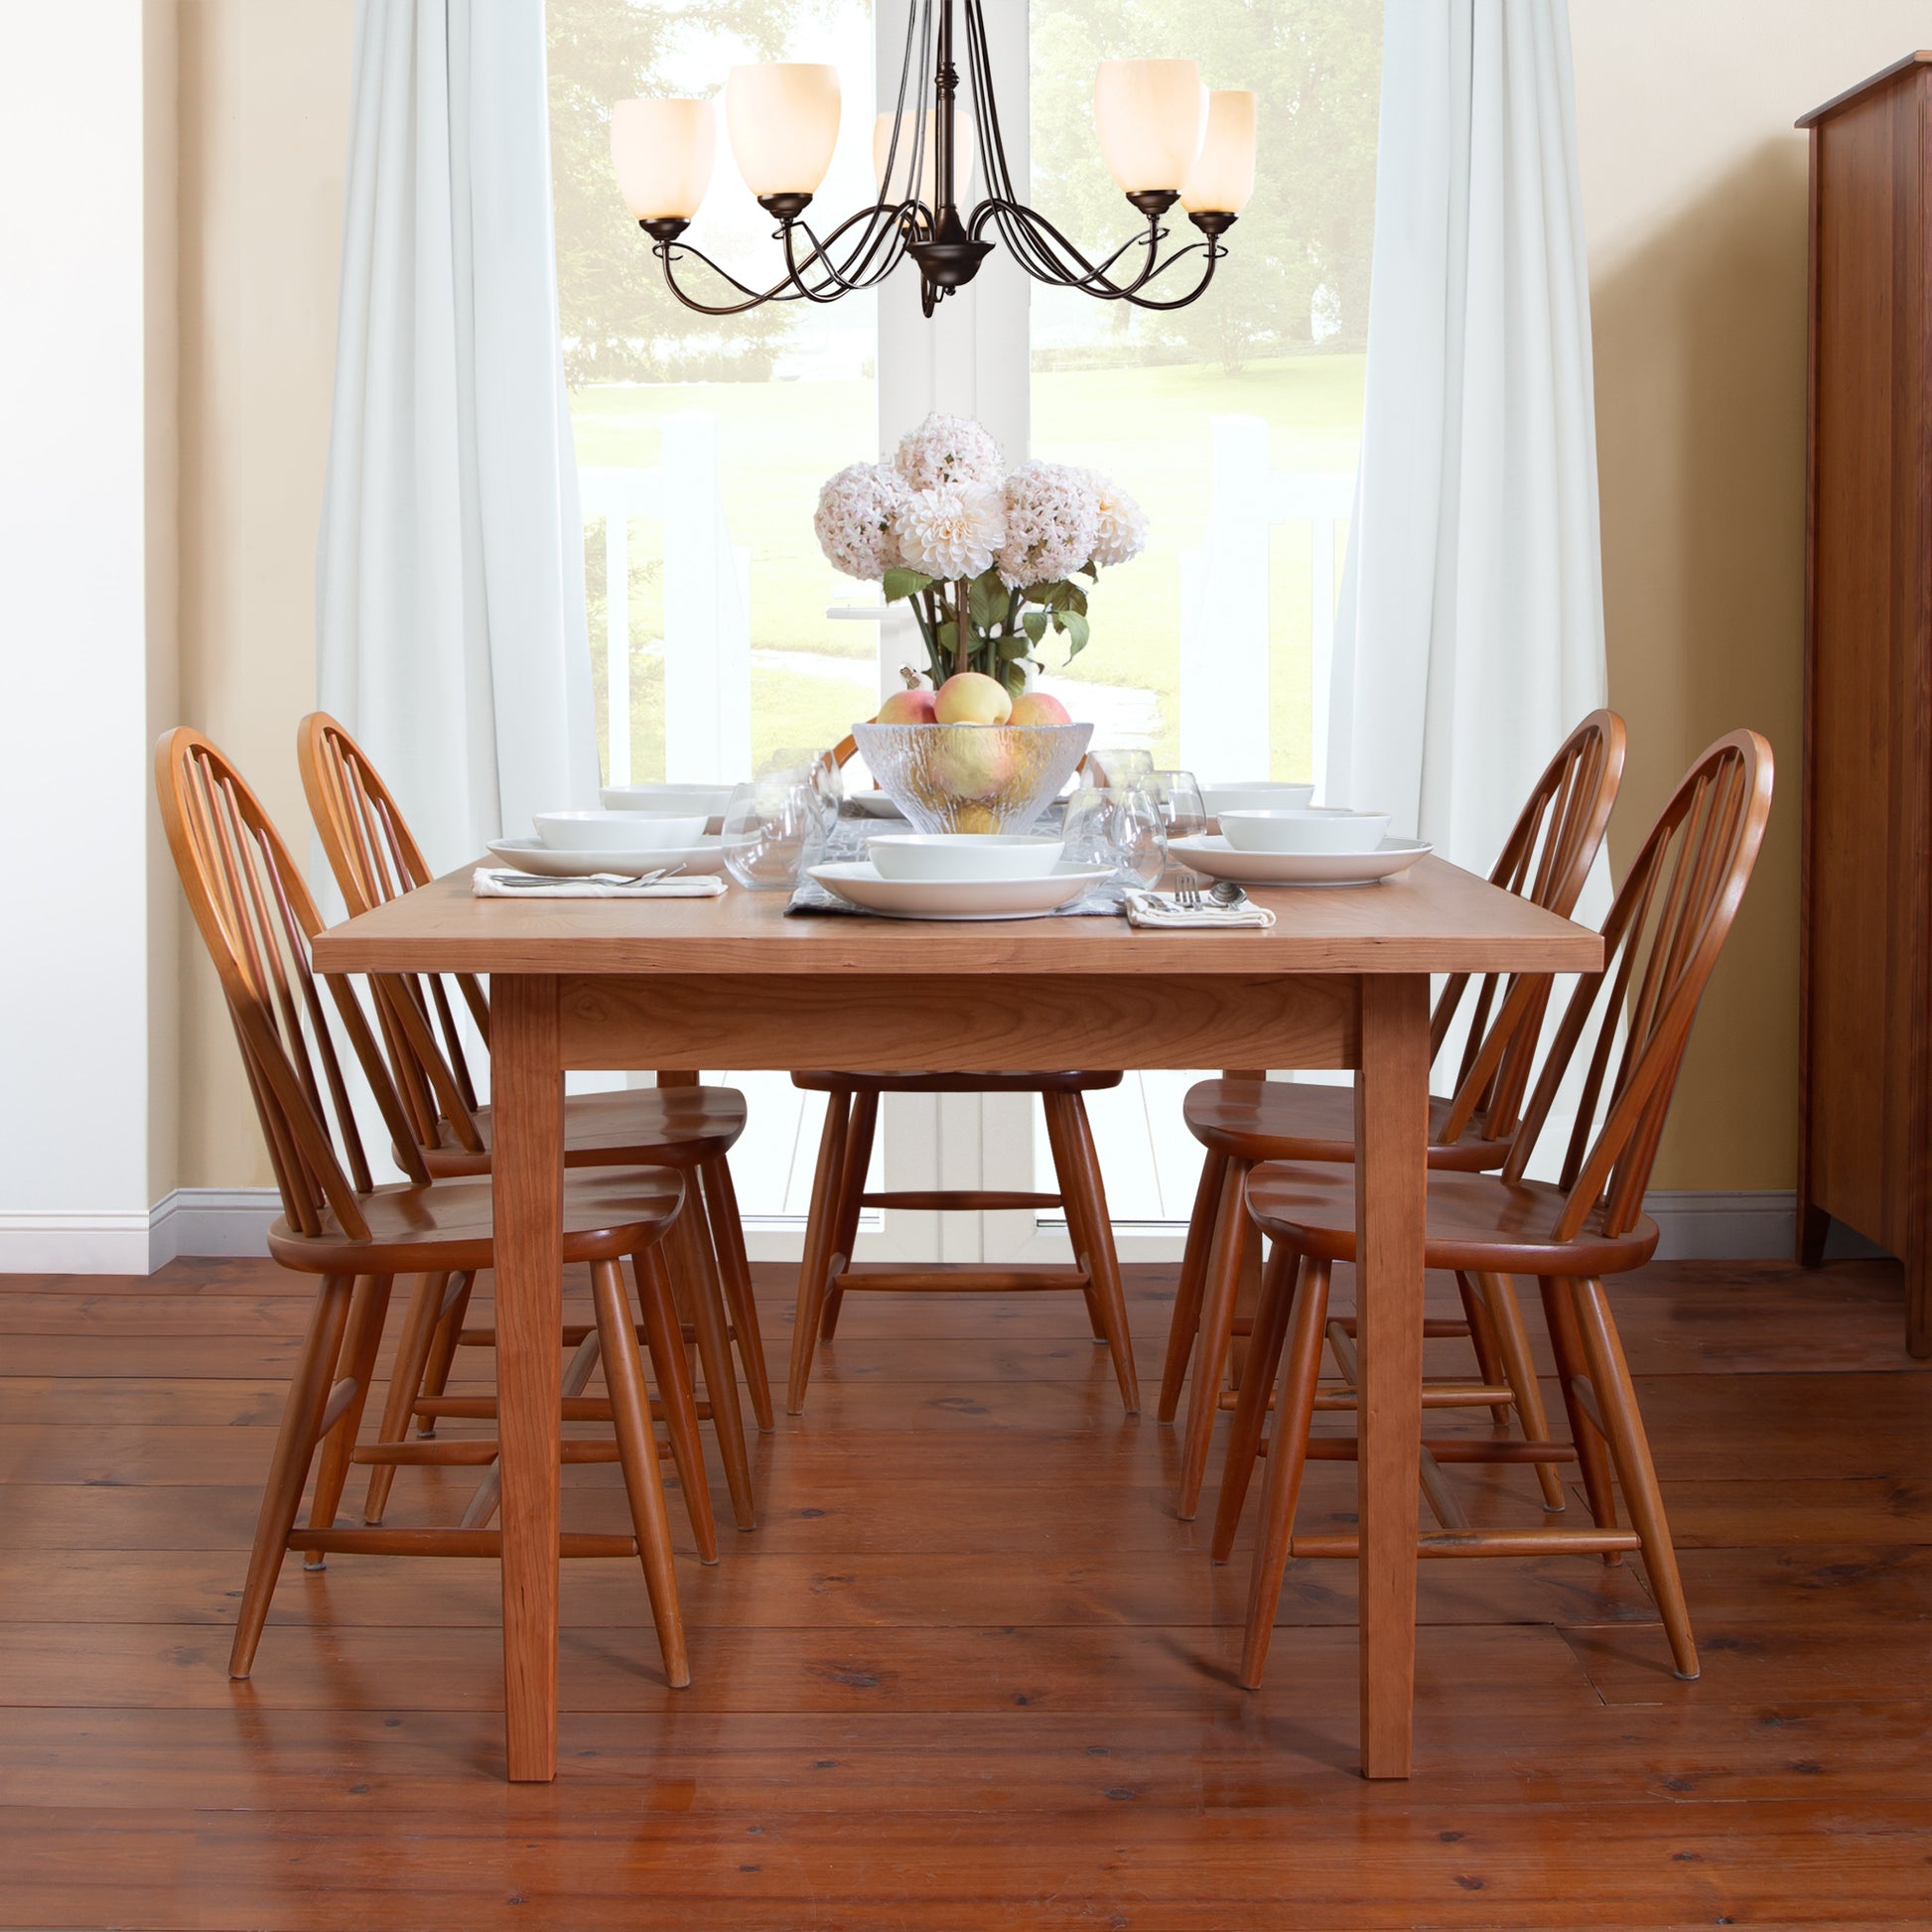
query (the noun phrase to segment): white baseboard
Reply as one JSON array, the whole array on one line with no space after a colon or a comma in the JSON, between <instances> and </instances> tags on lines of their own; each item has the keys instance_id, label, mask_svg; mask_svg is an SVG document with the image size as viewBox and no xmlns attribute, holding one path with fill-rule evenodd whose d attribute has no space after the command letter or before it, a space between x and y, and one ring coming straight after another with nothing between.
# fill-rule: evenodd
<instances>
[{"instance_id":1,"label":"white baseboard","mask_svg":"<svg viewBox=\"0 0 1932 1932\"><path fill-rule=\"evenodd\" d=\"M141 1275L150 1272L150 1215L137 1209L124 1211L19 1210L0 1212L0 1274Z\"/></svg>"},{"instance_id":2,"label":"white baseboard","mask_svg":"<svg viewBox=\"0 0 1932 1932\"><path fill-rule=\"evenodd\" d=\"M146 1274L181 1256L246 1257L266 1255L266 1231L281 1209L276 1189L252 1188L177 1188L146 1214L136 1211L0 1211L0 1273ZM1788 1259L1794 1253L1795 1196L1790 1190L1659 1190L1645 1204L1662 1229L1658 1258L1729 1260ZM1173 1262L1180 1257L1184 1228L1178 1223L1120 1223L1115 1230L1121 1258L1128 1262ZM797 1262L802 1248L802 1221L753 1220L747 1227L747 1248L755 1261ZM1876 1257L1884 1252L1851 1230L1834 1223L1827 1253L1836 1258ZM1017 1259L1065 1259L1065 1238L1057 1230L1043 1229Z\"/></svg>"},{"instance_id":3,"label":"white baseboard","mask_svg":"<svg viewBox=\"0 0 1932 1932\"><path fill-rule=\"evenodd\" d=\"M246 1188L177 1188L156 1205L150 1218L148 1271L152 1272L180 1256L259 1258L267 1255L266 1230L282 1211L280 1194L276 1188L250 1187Z\"/></svg>"}]
</instances>

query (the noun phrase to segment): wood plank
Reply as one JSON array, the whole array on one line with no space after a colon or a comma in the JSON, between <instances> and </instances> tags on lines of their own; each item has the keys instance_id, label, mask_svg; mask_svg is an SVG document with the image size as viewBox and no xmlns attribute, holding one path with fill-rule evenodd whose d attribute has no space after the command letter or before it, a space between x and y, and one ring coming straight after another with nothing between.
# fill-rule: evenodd
<instances>
[{"instance_id":1,"label":"wood plank","mask_svg":"<svg viewBox=\"0 0 1932 1932\"><path fill-rule=\"evenodd\" d=\"M852 973L759 979L755 999L726 1004L710 974L624 978L576 972L561 983L564 1064L597 1069L619 1065L792 1069L807 1049L816 1065L886 1071L997 1067L1048 1055L1068 1065L1190 1068L1213 1064L1234 1050L1267 1051L1271 1064L1334 1068L1355 1064L1358 1038L1352 983L1332 976L1163 975L1148 967L1099 991L1087 978L1039 972L1003 977L999 1000L961 1002L955 977L870 977ZM949 1015L943 1030L930 1023L935 1011ZM1096 919L1037 923L1094 924Z\"/></svg>"},{"instance_id":2,"label":"wood plank","mask_svg":"<svg viewBox=\"0 0 1932 1932\"><path fill-rule=\"evenodd\" d=\"M708 900L595 901L476 899L469 866L319 935L313 950L323 972L435 971L523 974L828 976L1103 975L1115 980L1163 972L1191 977L1310 973L1589 971L1601 964L1599 936L1434 857L1369 892L1258 889L1252 897L1283 914L1272 930L1214 933L1138 930L1117 919L1093 917L943 924L847 917L787 918L779 895L735 891Z\"/></svg>"}]
</instances>

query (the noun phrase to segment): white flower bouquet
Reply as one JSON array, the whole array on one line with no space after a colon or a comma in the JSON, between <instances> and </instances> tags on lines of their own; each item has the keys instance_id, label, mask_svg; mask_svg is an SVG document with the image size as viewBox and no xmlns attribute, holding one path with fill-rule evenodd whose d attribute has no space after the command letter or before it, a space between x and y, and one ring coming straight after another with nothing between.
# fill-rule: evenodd
<instances>
[{"instance_id":1,"label":"white flower bouquet","mask_svg":"<svg viewBox=\"0 0 1932 1932\"><path fill-rule=\"evenodd\" d=\"M1032 461L1007 474L993 439L978 423L935 413L902 440L891 465L853 465L827 481L820 494L814 525L824 554L842 573L882 585L888 603L909 601L928 653L927 676L934 691L959 672L979 672L1017 695L1049 632L1067 639L1069 660L1089 642L1087 591L1075 580L1128 561L1146 545L1147 519L1131 497L1091 470Z\"/></svg>"}]
</instances>

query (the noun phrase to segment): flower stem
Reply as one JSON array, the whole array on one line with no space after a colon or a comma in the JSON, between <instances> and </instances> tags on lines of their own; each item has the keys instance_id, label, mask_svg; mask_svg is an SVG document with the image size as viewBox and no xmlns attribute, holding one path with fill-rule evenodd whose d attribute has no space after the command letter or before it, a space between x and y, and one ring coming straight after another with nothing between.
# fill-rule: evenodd
<instances>
[{"instance_id":1,"label":"flower stem","mask_svg":"<svg viewBox=\"0 0 1932 1932\"><path fill-rule=\"evenodd\" d=\"M955 586L957 621L957 635L954 670L956 675L965 672L970 668L969 592L968 582L962 578Z\"/></svg>"}]
</instances>

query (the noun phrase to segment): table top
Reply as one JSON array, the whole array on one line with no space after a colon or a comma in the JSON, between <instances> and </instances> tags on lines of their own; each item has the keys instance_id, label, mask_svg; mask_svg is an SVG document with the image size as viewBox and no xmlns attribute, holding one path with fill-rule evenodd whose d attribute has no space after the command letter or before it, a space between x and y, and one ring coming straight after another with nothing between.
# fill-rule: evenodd
<instances>
[{"instance_id":1,"label":"table top","mask_svg":"<svg viewBox=\"0 0 1932 1932\"><path fill-rule=\"evenodd\" d=\"M1588 972L1601 967L1600 936L1432 856L1390 881L1362 888L1255 888L1252 897L1276 911L1278 923L1270 930L1143 930L1118 917L1076 916L986 922L901 921L858 915L784 916L785 896L736 888L719 898L531 900L473 897L470 867L318 935L314 961L324 972L459 971L483 974L737 975L897 974L1268 975L1313 973Z\"/></svg>"}]
</instances>

